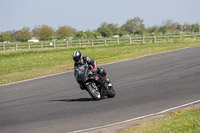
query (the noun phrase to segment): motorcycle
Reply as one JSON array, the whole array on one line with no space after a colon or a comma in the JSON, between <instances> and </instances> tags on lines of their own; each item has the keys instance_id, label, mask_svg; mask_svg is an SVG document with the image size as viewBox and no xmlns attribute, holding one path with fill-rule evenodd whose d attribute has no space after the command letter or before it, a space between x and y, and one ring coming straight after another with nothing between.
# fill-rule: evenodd
<instances>
[{"instance_id":1,"label":"motorcycle","mask_svg":"<svg viewBox=\"0 0 200 133\"><path fill-rule=\"evenodd\" d=\"M108 87L105 91L105 88L102 83L103 83L102 79L103 77L99 74L91 69L91 66L85 64L77 68L75 73L75 77L78 83L80 84L81 88L87 90L88 92L94 100L98 100L97 101L105 97L106 95L108 98L112 98L115 97L115 91L111 82L110 81L106 81L108 85Z\"/></svg>"}]
</instances>

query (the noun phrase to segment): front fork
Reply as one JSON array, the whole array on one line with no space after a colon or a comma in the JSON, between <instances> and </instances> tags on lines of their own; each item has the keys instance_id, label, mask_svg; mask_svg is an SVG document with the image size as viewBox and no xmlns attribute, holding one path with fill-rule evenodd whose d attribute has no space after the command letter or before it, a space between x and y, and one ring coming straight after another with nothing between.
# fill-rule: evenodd
<instances>
[{"instance_id":1,"label":"front fork","mask_svg":"<svg viewBox=\"0 0 200 133\"><path fill-rule=\"evenodd\" d=\"M94 82L90 85L97 91L99 91L98 88Z\"/></svg>"}]
</instances>

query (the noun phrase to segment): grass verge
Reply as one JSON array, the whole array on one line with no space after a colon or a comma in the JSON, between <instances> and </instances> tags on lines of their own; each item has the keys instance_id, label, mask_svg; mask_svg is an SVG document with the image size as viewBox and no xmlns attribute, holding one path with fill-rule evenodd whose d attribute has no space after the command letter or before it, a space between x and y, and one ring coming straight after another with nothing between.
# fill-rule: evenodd
<instances>
[{"instance_id":1,"label":"grass verge","mask_svg":"<svg viewBox=\"0 0 200 133\"><path fill-rule=\"evenodd\" d=\"M197 107L190 109L192 108L187 108L179 110L176 111L171 113L165 117L158 119L159 120L145 122L138 126L131 129L124 130L124 131L120 133L124 133L164 133L199 133L200 129L200 106L197 106Z\"/></svg>"},{"instance_id":2,"label":"grass verge","mask_svg":"<svg viewBox=\"0 0 200 133\"><path fill-rule=\"evenodd\" d=\"M114 62L126 59L134 58L150 54L155 53L163 52L173 50L187 47L200 46L199 42L189 42L185 43L173 43L141 44L134 45L132 44L127 45L127 44L103 46L93 47L82 47L63 49L48 50L32 51L26 51L6 53L0 53L0 85L4 84L18 81L32 78L37 77L53 74L73 69L73 65L72 54L75 50L80 50L84 56L88 56L95 60L97 60L98 64L102 64L112 62Z\"/></svg>"}]
</instances>

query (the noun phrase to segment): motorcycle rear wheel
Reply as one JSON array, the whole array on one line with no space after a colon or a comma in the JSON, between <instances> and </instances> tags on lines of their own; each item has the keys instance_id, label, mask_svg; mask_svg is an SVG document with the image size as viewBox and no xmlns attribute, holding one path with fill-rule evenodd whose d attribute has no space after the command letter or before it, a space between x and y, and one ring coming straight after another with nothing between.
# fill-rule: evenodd
<instances>
[{"instance_id":1,"label":"motorcycle rear wheel","mask_svg":"<svg viewBox=\"0 0 200 133\"><path fill-rule=\"evenodd\" d=\"M89 83L87 86L87 90L93 99L97 101L101 99L101 95L95 83Z\"/></svg>"}]
</instances>

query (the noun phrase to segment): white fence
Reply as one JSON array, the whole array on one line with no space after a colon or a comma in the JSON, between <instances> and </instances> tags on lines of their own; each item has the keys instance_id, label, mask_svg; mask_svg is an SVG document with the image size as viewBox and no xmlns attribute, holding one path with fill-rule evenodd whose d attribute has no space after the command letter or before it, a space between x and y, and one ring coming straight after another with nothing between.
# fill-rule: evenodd
<instances>
[{"instance_id":1,"label":"white fence","mask_svg":"<svg viewBox=\"0 0 200 133\"><path fill-rule=\"evenodd\" d=\"M158 43L177 42L200 42L200 34L197 34L193 35L184 35L164 36L156 36L144 37L146 36L141 37L137 37L121 38L114 38L94 39L79 40L63 41L56 41L52 42L48 41L42 41L38 43L26 43L18 42L7 44L0 44L0 52L8 52L24 50L46 49L66 48L77 47L99 46L102 45L109 45L128 44L137 44L154 43Z\"/></svg>"}]
</instances>

